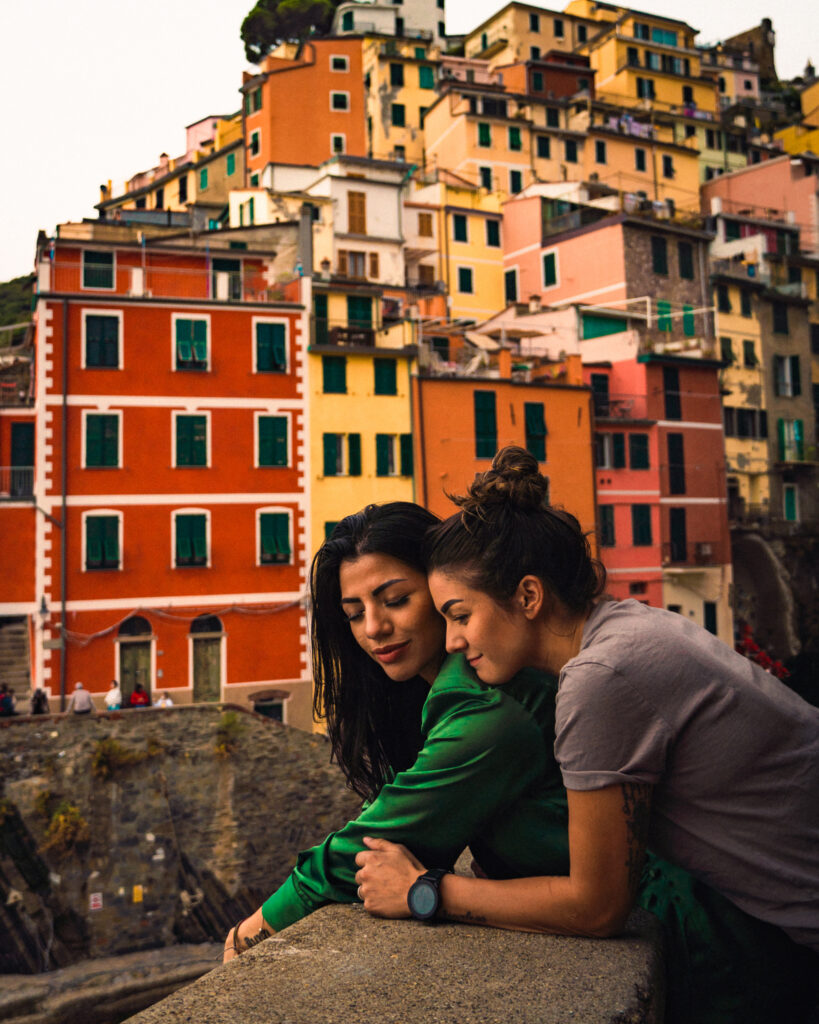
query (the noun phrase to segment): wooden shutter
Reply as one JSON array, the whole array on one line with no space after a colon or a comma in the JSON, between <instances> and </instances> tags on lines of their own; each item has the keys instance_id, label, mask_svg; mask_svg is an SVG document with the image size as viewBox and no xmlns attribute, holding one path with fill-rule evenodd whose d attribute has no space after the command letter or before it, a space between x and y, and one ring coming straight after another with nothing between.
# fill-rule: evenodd
<instances>
[{"instance_id":1,"label":"wooden shutter","mask_svg":"<svg viewBox=\"0 0 819 1024\"><path fill-rule=\"evenodd\" d=\"M495 392L481 391L474 391L474 414L476 453L476 458L493 458L497 448L496 401Z\"/></svg>"},{"instance_id":2,"label":"wooden shutter","mask_svg":"<svg viewBox=\"0 0 819 1024\"><path fill-rule=\"evenodd\" d=\"M328 340L328 302L327 295L323 293L314 295L314 342L318 345L327 344Z\"/></svg>"},{"instance_id":3,"label":"wooden shutter","mask_svg":"<svg viewBox=\"0 0 819 1024\"><path fill-rule=\"evenodd\" d=\"M413 442L412 435L408 433L400 435L400 474L403 476L413 476Z\"/></svg>"},{"instance_id":4,"label":"wooden shutter","mask_svg":"<svg viewBox=\"0 0 819 1024\"><path fill-rule=\"evenodd\" d=\"M338 475L337 463L338 457L338 435L331 433L325 433L323 436L323 470L325 478Z\"/></svg>"},{"instance_id":5,"label":"wooden shutter","mask_svg":"<svg viewBox=\"0 0 819 1024\"><path fill-rule=\"evenodd\" d=\"M673 321L671 315L671 302L666 300L657 300L658 326L658 330L665 332L671 332L673 328Z\"/></svg>"},{"instance_id":6,"label":"wooden shutter","mask_svg":"<svg viewBox=\"0 0 819 1024\"><path fill-rule=\"evenodd\" d=\"M685 304L687 305L683 305L683 330L686 337L693 337L695 333L695 318L693 308L693 306Z\"/></svg>"},{"instance_id":7,"label":"wooden shutter","mask_svg":"<svg viewBox=\"0 0 819 1024\"><path fill-rule=\"evenodd\" d=\"M322 356L323 388L324 393L341 394L346 393L346 358L342 356Z\"/></svg>"},{"instance_id":8,"label":"wooden shutter","mask_svg":"<svg viewBox=\"0 0 819 1024\"><path fill-rule=\"evenodd\" d=\"M546 428L543 403L535 402L529 402L524 404L524 412L526 447L529 452L539 461L546 461Z\"/></svg>"},{"instance_id":9,"label":"wooden shutter","mask_svg":"<svg viewBox=\"0 0 819 1024\"><path fill-rule=\"evenodd\" d=\"M357 433L352 433L348 435L348 472L350 476L361 476L361 436Z\"/></svg>"},{"instance_id":10,"label":"wooden shutter","mask_svg":"<svg viewBox=\"0 0 819 1024\"><path fill-rule=\"evenodd\" d=\"M287 417L276 417L264 416L259 418L258 425L258 463L260 467L287 466Z\"/></svg>"},{"instance_id":11,"label":"wooden shutter","mask_svg":"<svg viewBox=\"0 0 819 1024\"><path fill-rule=\"evenodd\" d=\"M192 336L192 322L187 319L176 319L176 353L177 365L181 362L190 362L193 357Z\"/></svg>"},{"instance_id":12,"label":"wooden shutter","mask_svg":"<svg viewBox=\"0 0 819 1024\"><path fill-rule=\"evenodd\" d=\"M629 435L629 457L631 469L649 469L649 456L648 435L633 433Z\"/></svg>"},{"instance_id":13,"label":"wooden shutter","mask_svg":"<svg viewBox=\"0 0 819 1024\"><path fill-rule=\"evenodd\" d=\"M102 522L101 517L88 517L85 522L86 528L86 568L92 568L99 567L102 561L103 545Z\"/></svg>"},{"instance_id":14,"label":"wooden shutter","mask_svg":"<svg viewBox=\"0 0 819 1024\"><path fill-rule=\"evenodd\" d=\"M366 234L366 194L362 192L352 191L348 191L348 232L351 234Z\"/></svg>"},{"instance_id":15,"label":"wooden shutter","mask_svg":"<svg viewBox=\"0 0 819 1024\"><path fill-rule=\"evenodd\" d=\"M617 432L612 435L613 453L613 468L624 468L626 464L625 453L625 438L623 433Z\"/></svg>"},{"instance_id":16,"label":"wooden shutter","mask_svg":"<svg viewBox=\"0 0 819 1024\"><path fill-rule=\"evenodd\" d=\"M372 253L369 253L369 277L377 280L379 277L379 254L376 252Z\"/></svg>"},{"instance_id":17,"label":"wooden shutter","mask_svg":"<svg viewBox=\"0 0 819 1024\"><path fill-rule=\"evenodd\" d=\"M376 359L374 362L374 390L376 395L395 395L397 392L397 368L395 359Z\"/></svg>"},{"instance_id":18,"label":"wooden shutter","mask_svg":"<svg viewBox=\"0 0 819 1024\"><path fill-rule=\"evenodd\" d=\"M337 256L338 265L337 270L339 276L348 276L348 269L347 252L344 250L339 250Z\"/></svg>"},{"instance_id":19,"label":"wooden shutter","mask_svg":"<svg viewBox=\"0 0 819 1024\"><path fill-rule=\"evenodd\" d=\"M391 436L386 434L376 434L376 476L386 476L390 475L390 449L392 441Z\"/></svg>"}]
</instances>

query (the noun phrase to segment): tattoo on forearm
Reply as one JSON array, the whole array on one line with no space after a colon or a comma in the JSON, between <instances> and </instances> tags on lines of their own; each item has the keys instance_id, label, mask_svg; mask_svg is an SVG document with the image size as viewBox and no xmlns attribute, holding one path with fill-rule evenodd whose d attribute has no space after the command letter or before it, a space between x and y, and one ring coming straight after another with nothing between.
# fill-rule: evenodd
<instances>
[{"instance_id":1,"label":"tattoo on forearm","mask_svg":"<svg viewBox=\"0 0 819 1024\"><path fill-rule=\"evenodd\" d=\"M627 783L622 785L623 801L623 812L626 818L628 845L627 861L629 889L631 893L636 893L641 874L650 821L651 787L645 784Z\"/></svg>"}]
</instances>

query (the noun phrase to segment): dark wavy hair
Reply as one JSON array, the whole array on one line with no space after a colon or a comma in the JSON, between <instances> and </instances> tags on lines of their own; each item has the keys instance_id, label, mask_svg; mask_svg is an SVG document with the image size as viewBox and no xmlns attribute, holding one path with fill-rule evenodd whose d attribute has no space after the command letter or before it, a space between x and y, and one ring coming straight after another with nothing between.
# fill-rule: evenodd
<instances>
[{"instance_id":1,"label":"dark wavy hair","mask_svg":"<svg viewBox=\"0 0 819 1024\"><path fill-rule=\"evenodd\" d=\"M449 496L461 509L428 532L424 555L428 571L456 569L469 586L485 592L502 604L509 601L523 576L530 574L539 577L550 592L570 611L581 613L588 611L593 601L603 593L606 579L605 568L591 554L589 543L576 518L566 510L547 504L548 482L540 473L537 461L526 449L509 445L496 454L490 470L477 475L464 496Z\"/></svg>"},{"instance_id":2,"label":"dark wavy hair","mask_svg":"<svg viewBox=\"0 0 819 1024\"><path fill-rule=\"evenodd\" d=\"M421 745L421 709L430 687L419 677L400 684L390 679L356 642L341 606L339 571L342 562L368 554L385 554L420 572L426 572L421 555L425 532L440 521L436 516L411 502L393 502L380 505L372 504L340 521L312 560L310 583L312 604L311 635L314 681L313 711L315 719L325 718L334 756L352 789L367 800L379 793L391 770L402 771L413 764Z\"/></svg>"}]
</instances>

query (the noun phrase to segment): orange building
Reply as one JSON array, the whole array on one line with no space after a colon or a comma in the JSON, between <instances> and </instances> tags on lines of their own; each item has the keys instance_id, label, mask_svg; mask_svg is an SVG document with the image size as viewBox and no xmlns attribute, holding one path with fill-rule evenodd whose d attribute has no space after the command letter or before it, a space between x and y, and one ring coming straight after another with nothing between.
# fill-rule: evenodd
<instances>
[{"instance_id":1,"label":"orange building","mask_svg":"<svg viewBox=\"0 0 819 1024\"><path fill-rule=\"evenodd\" d=\"M258 74L243 73L243 131L245 142L246 185L260 185L262 171L269 163L317 166L335 155L367 156L366 93L362 69L362 41L359 36L310 39L297 48L292 44L285 44L266 57Z\"/></svg>"},{"instance_id":2,"label":"orange building","mask_svg":"<svg viewBox=\"0 0 819 1024\"><path fill-rule=\"evenodd\" d=\"M33 497L42 514L36 521L35 600L46 609L33 659L31 680L55 698L81 680L92 693L104 693L111 678L119 678L125 698L139 681L151 695L166 690L175 701L240 699L285 682L291 695L282 712L289 722L310 728L308 670L302 597L308 558L305 483L305 366L308 324L303 307L267 287L274 253L231 249L213 234L186 248L113 241L111 228L88 224L82 239L76 226L38 253L36 449Z\"/></svg>"},{"instance_id":3,"label":"orange building","mask_svg":"<svg viewBox=\"0 0 819 1024\"><path fill-rule=\"evenodd\" d=\"M446 493L463 493L477 472L486 471L497 449L509 444L521 444L536 455L550 483L550 500L575 514L584 530L594 530L595 508L591 397L589 389L583 385L579 356L549 370L539 380L530 373L512 373L510 352L501 350L495 367L476 368L471 374L466 363L461 373L449 363L439 371L430 366L413 379L413 414L416 454L416 500L444 518L455 510ZM434 350L437 339L430 338Z\"/></svg>"}]
</instances>

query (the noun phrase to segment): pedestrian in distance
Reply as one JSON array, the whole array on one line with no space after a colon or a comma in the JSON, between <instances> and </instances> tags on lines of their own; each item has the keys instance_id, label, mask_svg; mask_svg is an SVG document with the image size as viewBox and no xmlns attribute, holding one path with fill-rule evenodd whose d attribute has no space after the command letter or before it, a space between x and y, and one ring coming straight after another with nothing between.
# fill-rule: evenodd
<instances>
[{"instance_id":1,"label":"pedestrian in distance","mask_svg":"<svg viewBox=\"0 0 819 1024\"><path fill-rule=\"evenodd\" d=\"M30 704L31 706L30 714L37 715L48 714L50 710L49 705L48 698L44 690L40 688L36 688L32 695Z\"/></svg>"},{"instance_id":2,"label":"pedestrian in distance","mask_svg":"<svg viewBox=\"0 0 819 1024\"><path fill-rule=\"evenodd\" d=\"M66 713L72 713L77 715L91 713L94 709L93 701L90 694L84 687L81 681L75 684L75 689L70 698L66 709Z\"/></svg>"},{"instance_id":3,"label":"pedestrian in distance","mask_svg":"<svg viewBox=\"0 0 819 1024\"><path fill-rule=\"evenodd\" d=\"M169 696L167 692L165 692L155 701L154 706L157 707L161 707L165 708L173 706L173 700Z\"/></svg>"},{"instance_id":4,"label":"pedestrian in distance","mask_svg":"<svg viewBox=\"0 0 819 1024\"><path fill-rule=\"evenodd\" d=\"M129 698L129 707L134 708L150 707L150 698L141 683L137 682L134 689Z\"/></svg>"},{"instance_id":5,"label":"pedestrian in distance","mask_svg":"<svg viewBox=\"0 0 819 1024\"><path fill-rule=\"evenodd\" d=\"M122 696L121 689L116 679L112 679L110 685L109 689L105 695L104 702L106 710L111 711L120 710L122 703Z\"/></svg>"}]
</instances>

